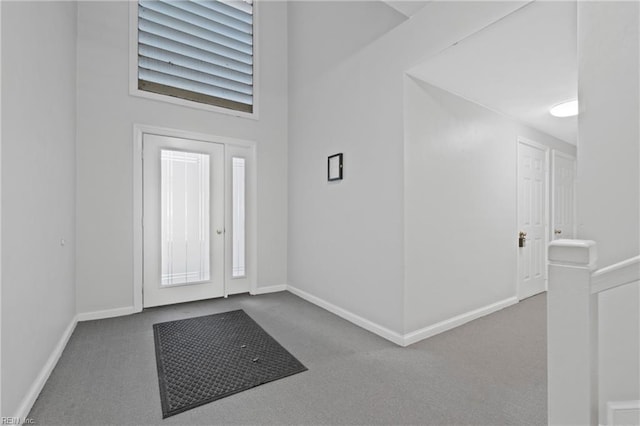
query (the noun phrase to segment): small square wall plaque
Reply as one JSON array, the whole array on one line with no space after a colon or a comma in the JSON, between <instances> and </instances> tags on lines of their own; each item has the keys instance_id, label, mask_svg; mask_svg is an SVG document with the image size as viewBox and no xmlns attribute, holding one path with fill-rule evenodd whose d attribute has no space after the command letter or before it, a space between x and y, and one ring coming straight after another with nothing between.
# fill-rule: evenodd
<instances>
[{"instance_id":1,"label":"small square wall plaque","mask_svg":"<svg viewBox=\"0 0 640 426\"><path fill-rule=\"evenodd\" d=\"M328 157L328 181L334 181L343 179L343 154L339 153Z\"/></svg>"}]
</instances>

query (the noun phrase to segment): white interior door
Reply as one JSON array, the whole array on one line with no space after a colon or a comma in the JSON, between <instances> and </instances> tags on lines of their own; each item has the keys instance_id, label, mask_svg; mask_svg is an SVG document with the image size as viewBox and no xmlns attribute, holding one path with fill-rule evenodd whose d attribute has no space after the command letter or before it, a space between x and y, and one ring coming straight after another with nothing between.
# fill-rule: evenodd
<instances>
[{"instance_id":1,"label":"white interior door","mask_svg":"<svg viewBox=\"0 0 640 426\"><path fill-rule=\"evenodd\" d=\"M565 238L570 239L575 238L575 185L576 161L574 157L555 151L553 153L552 186L553 190L552 211L552 239L556 239Z\"/></svg>"},{"instance_id":2,"label":"white interior door","mask_svg":"<svg viewBox=\"0 0 640 426\"><path fill-rule=\"evenodd\" d=\"M224 296L224 145L156 135L144 134L143 139L143 307L149 307Z\"/></svg>"},{"instance_id":3,"label":"white interior door","mask_svg":"<svg viewBox=\"0 0 640 426\"><path fill-rule=\"evenodd\" d=\"M546 290L547 238L547 155L547 150L543 147L533 143L519 141L518 148L518 216L519 237L524 236L524 245L518 248L518 296L520 300L526 298Z\"/></svg>"}]
</instances>

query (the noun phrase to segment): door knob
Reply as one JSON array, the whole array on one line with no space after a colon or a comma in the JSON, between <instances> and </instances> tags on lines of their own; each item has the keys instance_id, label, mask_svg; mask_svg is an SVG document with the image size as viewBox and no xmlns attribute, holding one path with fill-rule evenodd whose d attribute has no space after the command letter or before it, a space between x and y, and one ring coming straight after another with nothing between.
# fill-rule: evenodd
<instances>
[{"instance_id":1,"label":"door knob","mask_svg":"<svg viewBox=\"0 0 640 426\"><path fill-rule=\"evenodd\" d=\"M223 231L219 229L217 229L216 232L218 235L221 235Z\"/></svg>"},{"instance_id":2,"label":"door knob","mask_svg":"<svg viewBox=\"0 0 640 426\"><path fill-rule=\"evenodd\" d=\"M524 247L525 246L525 242L527 233L521 231L519 234L519 241L518 243L520 248Z\"/></svg>"},{"instance_id":3,"label":"door knob","mask_svg":"<svg viewBox=\"0 0 640 426\"><path fill-rule=\"evenodd\" d=\"M562 230L556 229L554 230L554 234L558 235L562 233Z\"/></svg>"}]
</instances>

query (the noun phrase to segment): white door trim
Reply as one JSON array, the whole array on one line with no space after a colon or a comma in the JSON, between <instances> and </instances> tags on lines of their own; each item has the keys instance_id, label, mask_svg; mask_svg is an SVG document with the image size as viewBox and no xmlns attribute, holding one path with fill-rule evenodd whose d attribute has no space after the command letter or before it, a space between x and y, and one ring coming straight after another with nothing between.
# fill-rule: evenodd
<instances>
[{"instance_id":1,"label":"white door trim","mask_svg":"<svg viewBox=\"0 0 640 426\"><path fill-rule=\"evenodd\" d=\"M549 241L549 226L550 204L550 148L547 146L521 136L517 136L516 165L517 172L516 181L516 216L515 221L516 225L516 229L513 234L514 242L514 250L516 254L517 263L516 274L516 294L519 300L521 300L520 275L520 257L516 240L518 236L520 223L518 215L519 215L519 185L521 174L519 161L520 155L520 146L523 144L543 151L545 156L545 209L544 213L545 219L544 241L545 253L544 257L545 261L545 291L548 290L548 273L547 275L548 258L547 254Z\"/></svg>"},{"instance_id":2,"label":"white door trim","mask_svg":"<svg viewBox=\"0 0 640 426\"><path fill-rule=\"evenodd\" d=\"M133 259L133 304L135 313L143 310L143 168L143 134L149 134L223 144L226 146L239 146L251 148L254 171L251 175L246 196L253 206L257 206L257 169L256 142L189 131L142 124L134 124L133 129ZM257 208L253 208L247 214L247 234L253 236L247 240L248 269L250 273L250 294L256 294L257 288ZM230 194L225 193L225 201Z\"/></svg>"},{"instance_id":3,"label":"white door trim","mask_svg":"<svg viewBox=\"0 0 640 426\"><path fill-rule=\"evenodd\" d=\"M573 227L572 232L575 237L577 234L577 180L577 158L574 156L554 149L551 152L551 163L549 169L550 169L551 181L550 188L551 192L550 197L551 208L550 212L554 214L549 215L550 222L554 222L555 206L555 166L558 156L574 162L574 170L573 191L574 195L573 200ZM555 223L550 223L549 232L551 233L555 227ZM549 238L553 239L553 235L549 234Z\"/></svg>"}]
</instances>

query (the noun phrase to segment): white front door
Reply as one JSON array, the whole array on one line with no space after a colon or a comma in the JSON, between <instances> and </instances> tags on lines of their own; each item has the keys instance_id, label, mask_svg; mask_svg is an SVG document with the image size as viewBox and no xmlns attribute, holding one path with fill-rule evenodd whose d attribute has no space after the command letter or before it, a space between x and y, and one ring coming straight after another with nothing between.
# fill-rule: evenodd
<instances>
[{"instance_id":1,"label":"white front door","mask_svg":"<svg viewBox=\"0 0 640 426\"><path fill-rule=\"evenodd\" d=\"M143 139L143 307L149 307L224 296L224 145L156 135L144 134Z\"/></svg>"},{"instance_id":2,"label":"white front door","mask_svg":"<svg viewBox=\"0 0 640 426\"><path fill-rule=\"evenodd\" d=\"M552 224L552 239L558 239L562 238L571 239L575 238L575 188L574 184L576 169L576 161L574 157L554 151L553 156L552 189L553 187Z\"/></svg>"},{"instance_id":3,"label":"white front door","mask_svg":"<svg viewBox=\"0 0 640 426\"><path fill-rule=\"evenodd\" d=\"M523 141L519 141L518 148L518 237L515 241L519 243L519 238L524 244L518 244L518 296L521 300L546 290L547 238L546 234L547 220L547 150L543 147L536 144Z\"/></svg>"}]
</instances>

